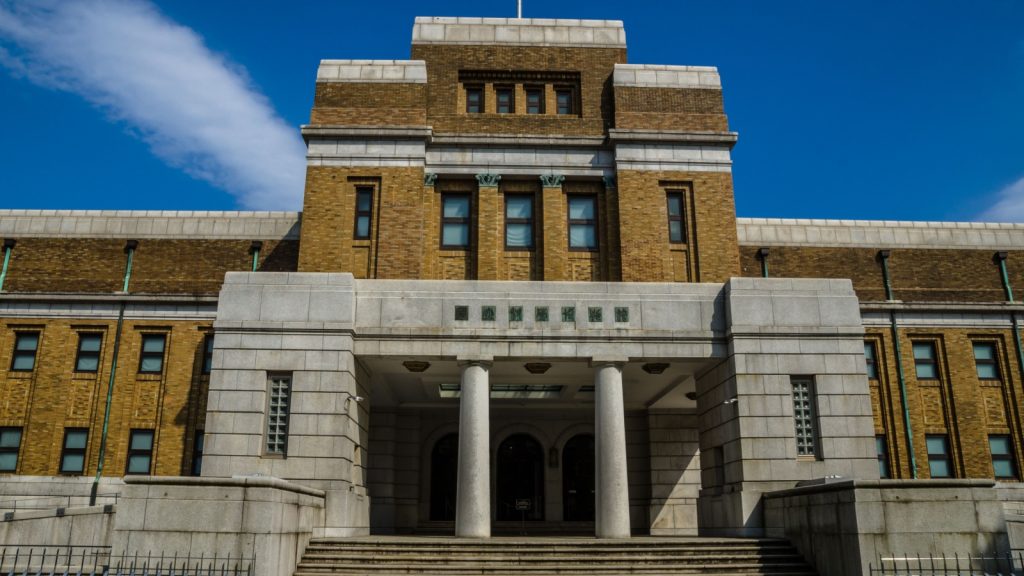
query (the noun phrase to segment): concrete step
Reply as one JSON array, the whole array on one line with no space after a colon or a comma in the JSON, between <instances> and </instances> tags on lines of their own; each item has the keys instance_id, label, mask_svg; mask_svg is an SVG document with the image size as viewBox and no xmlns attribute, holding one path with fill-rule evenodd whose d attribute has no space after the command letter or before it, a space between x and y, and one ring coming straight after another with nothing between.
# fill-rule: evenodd
<instances>
[{"instance_id":1,"label":"concrete step","mask_svg":"<svg viewBox=\"0 0 1024 576\"><path fill-rule=\"evenodd\" d=\"M302 565L314 566L318 565L365 561L370 560L378 564L413 563L433 564L442 559L447 565L484 563L499 564L523 564L560 562L587 565L597 563L617 563L657 564L669 561L710 564L744 562L774 563L783 562L802 562L802 557L797 553L781 554L756 554L746 555L700 554L677 555L659 554L602 554L585 556L575 555L534 555L530 554L512 555L446 555L396 554L374 556L339 553L335 554L305 554L302 560Z\"/></svg>"}]
</instances>

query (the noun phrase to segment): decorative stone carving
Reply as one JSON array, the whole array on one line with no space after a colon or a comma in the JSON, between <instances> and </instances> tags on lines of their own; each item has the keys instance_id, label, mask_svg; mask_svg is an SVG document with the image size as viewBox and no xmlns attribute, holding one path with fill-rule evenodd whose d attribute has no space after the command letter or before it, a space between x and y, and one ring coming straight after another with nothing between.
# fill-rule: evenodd
<instances>
[{"instance_id":1,"label":"decorative stone carving","mask_svg":"<svg viewBox=\"0 0 1024 576\"><path fill-rule=\"evenodd\" d=\"M492 173L481 173L476 175L476 178L480 187L497 187L501 179L501 175Z\"/></svg>"},{"instance_id":2,"label":"decorative stone carving","mask_svg":"<svg viewBox=\"0 0 1024 576\"><path fill-rule=\"evenodd\" d=\"M430 173L428 172L424 174L424 186L434 186L436 182L438 175L435 173Z\"/></svg>"},{"instance_id":3,"label":"decorative stone carving","mask_svg":"<svg viewBox=\"0 0 1024 576\"><path fill-rule=\"evenodd\" d=\"M540 177L543 187L547 188L551 188L560 187L564 180L564 176L559 174L552 174L542 174Z\"/></svg>"}]
</instances>

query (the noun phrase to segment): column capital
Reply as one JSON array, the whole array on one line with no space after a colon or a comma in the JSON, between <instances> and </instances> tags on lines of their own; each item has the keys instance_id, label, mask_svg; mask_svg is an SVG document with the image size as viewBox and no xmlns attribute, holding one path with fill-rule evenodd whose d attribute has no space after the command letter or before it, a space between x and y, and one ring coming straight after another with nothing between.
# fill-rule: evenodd
<instances>
[{"instance_id":1,"label":"column capital","mask_svg":"<svg viewBox=\"0 0 1024 576\"><path fill-rule=\"evenodd\" d=\"M561 187L565 177L560 174L551 173L539 175L543 187L548 188L556 188Z\"/></svg>"},{"instance_id":2,"label":"column capital","mask_svg":"<svg viewBox=\"0 0 1024 576\"><path fill-rule=\"evenodd\" d=\"M438 175L436 173L426 172L424 174L424 186L435 186Z\"/></svg>"},{"instance_id":3,"label":"column capital","mask_svg":"<svg viewBox=\"0 0 1024 576\"><path fill-rule=\"evenodd\" d=\"M457 359L457 364L460 368L468 366L481 366L485 368L490 368L493 364L493 356L459 356Z\"/></svg>"},{"instance_id":4,"label":"column capital","mask_svg":"<svg viewBox=\"0 0 1024 576\"><path fill-rule=\"evenodd\" d=\"M497 187L501 179L501 175L493 173L479 173L475 176L480 187Z\"/></svg>"},{"instance_id":5,"label":"column capital","mask_svg":"<svg viewBox=\"0 0 1024 576\"><path fill-rule=\"evenodd\" d=\"M628 362L628 357L622 356L598 356L591 358L590 365L591 367L596 368L611 365L619 366L620 368Z\"/></svg>"}]
</instances>

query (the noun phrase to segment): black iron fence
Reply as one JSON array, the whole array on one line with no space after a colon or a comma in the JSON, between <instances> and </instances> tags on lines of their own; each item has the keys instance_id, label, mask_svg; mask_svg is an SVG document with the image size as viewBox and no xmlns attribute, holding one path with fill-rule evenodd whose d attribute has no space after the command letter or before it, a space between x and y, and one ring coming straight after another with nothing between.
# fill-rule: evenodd
<instances>
[{"instance_id":1,"label":"black iron fence","mask_svg":"<svg viewBox=\"0 0 1024 576\"><path fill-rule=\"evenodd\" d=\"M50 546L18 545L0 547L0 576L253 576L253 562L251 558L211 555L190 556L155 554L112 555L110 546Z\"/></svg>"},{"instance_id":2,"label":"black iron fence","mask_svg":"<svg viewBox=\"0 0 1024 576\"><path fill-rule=\"evenodd\" d=\"M1024 553L1016 552L1001 555L981 556L956 554L950 555L925 555L883 556L870 564L870 574L874 576L1024 576Z\"/></svg>"},{"instance_id":3,"label":"black iron fence","mask_svg":"<svg viewBox=\"0 0 1024 576\"><path fill-rule=\"evenodd\" d=\"M53 496L30 498L21 498L6 500L0 500L0 511L40 510L89 506L90 495L79 495L73 496L65 495L63 496ZM97 494L95 505L117 504L120 493Z\"/></svg>"}]
</instances>

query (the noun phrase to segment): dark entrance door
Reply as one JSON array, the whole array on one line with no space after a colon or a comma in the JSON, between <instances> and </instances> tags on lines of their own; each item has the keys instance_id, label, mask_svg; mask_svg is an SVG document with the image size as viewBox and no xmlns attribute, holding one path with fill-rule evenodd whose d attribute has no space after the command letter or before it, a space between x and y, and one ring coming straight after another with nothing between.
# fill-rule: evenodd
<instances>
[{"instance_id":1,"label":"dark entrance door","mask_svg":"<svg viewBox=\"0 0 1024 576\"><path fill-rule=\"evenodd\" d=\"M498 448L496 484L497 490L497 512L496 519L500 521L517 520L544 520L544 512L543 490L544 454L541 445L529 435L517 434L507 438Z\"/></svg>"},{"instance_id":2,"label":"dark entrance door","mask_svg":"<svg viewBox=\"0 0 1024 576\"><path fill-rule=\"evenodd\" d=\"M436 442L432 452L431 463L431 479L430 520L451 521L455 519L457 478L458 435L454 433L444 436Z\"/></svg>"},{"instance_id":3,"label":"dark entrance door","mask_svg":"<svg viewBox=\"0 0 1024 576\"><path fill-rule=\"evenodd\" d=\"M563 520L568 521L594 521L595 515L595 445L593 436L581 434L573 437L566 444L563 450L562 466L563 482Z\"/></svg>"}]
</instances>

